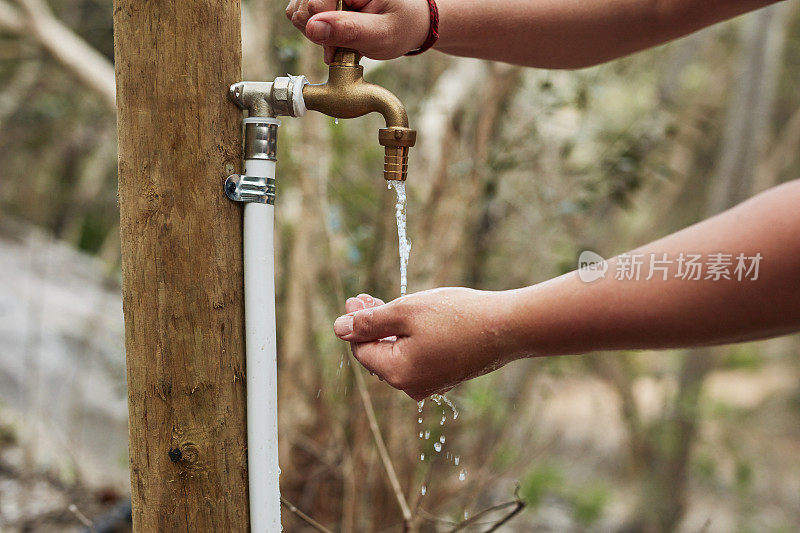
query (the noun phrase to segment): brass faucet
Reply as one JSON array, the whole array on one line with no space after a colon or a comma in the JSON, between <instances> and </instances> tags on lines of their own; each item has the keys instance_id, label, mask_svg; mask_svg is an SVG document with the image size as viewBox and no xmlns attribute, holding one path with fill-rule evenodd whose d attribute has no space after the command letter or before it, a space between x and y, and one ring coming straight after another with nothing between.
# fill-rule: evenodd
<instances>
[{"instance_id":1,"label":"brass faucet","mask_svg":"<svg viewBox=\"0 0 800 533\"><path fill-rule=\"evenodd\" d=\"M366 82L363 78L363 68L360 64L361 55L356 51L343 48L337 48L329 68L329 77L325 84L306 84L303 89L303 97L307 109L314 110L336 118L356 118L372 112L379 112L385 119L386 127L379 130L379 142L385 149L384 179L406 181L407 173L409 148L415 145L416 131L408 127L408 117L402 102L386 88ZM339 0L337 9L342 10L342 1Z\"/></svg>"}]
</instances>

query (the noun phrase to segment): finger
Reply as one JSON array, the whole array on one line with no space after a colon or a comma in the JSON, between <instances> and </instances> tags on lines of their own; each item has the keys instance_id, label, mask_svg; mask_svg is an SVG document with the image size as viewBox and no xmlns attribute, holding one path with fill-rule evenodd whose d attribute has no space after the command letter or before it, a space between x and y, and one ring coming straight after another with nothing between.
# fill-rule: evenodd
<instances>
[{"instance_id":1,"label":"finger","mask_svg":"<svg viewBox=\"0 0 800 533\"><path fill-rule=\"evenodd\" d=\"M298 29L306 34L307 27L307 23L310 17L308 10L306 5L301 4L291 17L292 24Z\"/></svg>"},{"instance_id":2,"label":"finger","mask_svg":"<svg viewBox=\"0 0 800 533\"><path fill-rule=\"evenodd\" d=\"M291 20L293 15L297 9L296 6L298 0L291 0L287 6L285 12L286 15L289 20Z\"/></svg>"},{"instance_id":3,"label":"finger","mask_svg":"<svg viewBox=\"0 0 800 533\"><path fill-rule=\"evenodd\" d=\"M385 303L382 299L372 296L368 294L362 293L356 297L364 303L364 307L367 308L372 307L376 307L381 305L385 305Z\"/></svg>"},{"instance_id":4,"label":"finger","mask_svg":"<svg viewBox=\"0 0 800 533\"><path fill-rule=\"evenodd\" d=\"M345 4L347 5L349 9L354 10L360 10L364 8L368 4L373 0L345 0Z\"/></svg>"},{"instance_id":5,"label":"finger","mask_svg":"<svg viewBox=\"0 0 800 533\"><path fill-rule=\"evenodd\" d=\"M326 64L330 64L333 60L335 52L336 47L324 45L324 61Z\"/></svg>"},{"instance_id":6,"label":"finger","mask_svg":"<svg viewBox=\"0 0 800 533\"><path fill-rule=\"evenodd\" d=\"M307 37L316 43L332 46L342 46L359 50L368 50L384 46L389 36L389 28L387 19L385 15L370 14L355 12L345 12L331 11L315 15L307 21L306 32Z\"/></svg>"},{"instance_id":7,"label":"finger","mask_svg":"<svg viewBox=\"0 0 800 533\"><path fill-rule=\"evenodd\" d=\"M364 309L364 302L357 298L348 298L345 304L345 309L347 313L352 313L359 310Z\"/></svg>"},{"instance_id":8,"label":"finger","mask_svg":"<svg viewBox=\"0 0 800 533\"><path fill-rule=\"evenodd\" d=\"M375 341L377 342L356 343L352 344L354 357L369 371L379 376L384 380L386 375L391 372L391 363L394 359L393 352L393 343Z\"/></svg>"},{"instance_id":9,"label":"finger","mask_svg":"<svg viewBox=\"0 0 800 533\"><path fill-rule=\"evenodd\" d=\"M406 326L404 318L396 306L388 305L384 305L376 307L368 308L341 316L334 322L334 331L337 336L344 340L352 342L368 342L391 336L401 336L406 334Z\"/></svg>"},{"instance_id":10,"label":"finger","mask_svg":"<svg viewBox=\"0 0 800 533\"><path fill-rule=\"evenodd\" d=\"M337 0L308 0L308 10L311 15L313 15L327 11L335 11L337 6Z\"/></svg>"},{"instance_id":11,"label":"finger","mask_svg":"<svg viewBox=\"0 0 800 533\"><path fill-rule=\"evenodd\" d=\"M365 308L376 307L380 305L384 305L383 301L368 294L362 293L356 297L363 302Z\"/></svg>"}]
</instances>

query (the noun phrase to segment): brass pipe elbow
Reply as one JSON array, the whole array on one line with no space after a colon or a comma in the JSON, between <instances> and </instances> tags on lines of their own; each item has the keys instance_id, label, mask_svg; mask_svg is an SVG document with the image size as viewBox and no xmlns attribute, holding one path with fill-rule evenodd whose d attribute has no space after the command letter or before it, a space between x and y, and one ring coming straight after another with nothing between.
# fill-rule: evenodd
<instances>
[{"instance_id":1,"label":"brass pipe elbow","mask_svg":"<svg viewBox=\"0 0 800 533\"><path fill-rule=\"evenodd\" d=\"M383 87L366 82L363 78L363 67L359 64L360 56L357 52L345 49L337 49L333 61L330 65L328 81L324 84L304 85L303 96L307 109L314 110L333 117L343 119L360 117L372 112L379 112L385 118L386 128L379 129L379 143L385 147L384 179L406 181L409 148L415 145L416 131L408 128L408 117L402 102L392 93Z\"/></svg>"}]
</instances>

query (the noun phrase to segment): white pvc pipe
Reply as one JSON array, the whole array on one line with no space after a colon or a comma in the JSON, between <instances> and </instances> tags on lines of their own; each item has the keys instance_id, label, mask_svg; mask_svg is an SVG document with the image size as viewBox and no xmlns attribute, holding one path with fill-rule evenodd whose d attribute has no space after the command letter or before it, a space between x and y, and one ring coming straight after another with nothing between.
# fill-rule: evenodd
<instances>
[{"instance_id":1,"label":"white pvc pipe","mask_svg":"<svg viewBox=\"0 0 800 533\"><path fill-rule=\"evenodd\" d=\"M247 400L247 425L250 517L251 531L261 533L276 533L281 531L278 450L276 337L273 230L274 224L274 205L246 202L244 209L244 269ZM245 175L275 178L275 161L245 159Z\"/></svg>"}]
</instances>

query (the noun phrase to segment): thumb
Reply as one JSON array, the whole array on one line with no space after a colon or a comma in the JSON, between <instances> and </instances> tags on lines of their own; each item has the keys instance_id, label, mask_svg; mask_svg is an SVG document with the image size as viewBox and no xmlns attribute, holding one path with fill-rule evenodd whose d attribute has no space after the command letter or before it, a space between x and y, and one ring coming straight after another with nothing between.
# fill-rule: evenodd
<instances>
[{"instance_id":1,"label":"thumb","mask_svg":"<svg viewBox=\"0 0 800 533\"><path fill-rule=\"evenodd\" d=\"M334 331L337 336L346 341L359 343L373 341L392 336L406 335L406 323L395 305L382 305L373 308L365 309L341 316L334 321Z\"/></svg>"},{"instance_id":2,"label":"thumb","mask_svg":"<svg viewBox=\"0 0 800 533\"><path fill-rule=\"evenodd\" d=\"M306 34L309 39L318 44L336 47L344 47L354 49L366 55L373 55L380 52L389 43L390 27L389 18L383 14L370 14L358 12L336 11L328 11L313 16L306 25Z\"/></svg>"}]
</instances>

